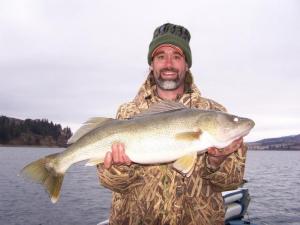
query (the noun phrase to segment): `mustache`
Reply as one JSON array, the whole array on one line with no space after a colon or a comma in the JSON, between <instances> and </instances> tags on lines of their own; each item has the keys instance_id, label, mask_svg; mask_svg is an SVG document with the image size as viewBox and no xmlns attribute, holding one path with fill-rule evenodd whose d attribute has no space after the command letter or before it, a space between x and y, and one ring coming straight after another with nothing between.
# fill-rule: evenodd
<instances>
[{"instance_id":1,"label":"mustache","mask_svg":"<svg viewBox=\"0 0 300 225\"><path fill-rule=\"evenodd\" d=\"M168 68L163 68L159 71L160 73L169 71L177 73L179 72L178 69L176 69L172 67Z\"/></svg>"}]
</instances>

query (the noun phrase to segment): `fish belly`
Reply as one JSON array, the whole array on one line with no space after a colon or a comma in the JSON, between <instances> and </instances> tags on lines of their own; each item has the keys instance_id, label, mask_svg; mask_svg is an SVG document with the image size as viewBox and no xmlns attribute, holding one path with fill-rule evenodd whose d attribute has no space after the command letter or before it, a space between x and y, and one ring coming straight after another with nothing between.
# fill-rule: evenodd
<instances>
[{"instance_id":1,"label":"fish belly","mask_svg":"<svg viewBox=\"0 0 300 225\"><path fill-rule=\"evenodd\" d=\"M192 142L182 141L177 141L173 138L160 136L152 139L148 138L144 138L143 140L137 141L134 143L131 142L126 144L125 148L126 153L133 162L144 164L165 163L173 161L189 153L196 152L200 150L197 141Z\"/></svg>"}]
</instances>

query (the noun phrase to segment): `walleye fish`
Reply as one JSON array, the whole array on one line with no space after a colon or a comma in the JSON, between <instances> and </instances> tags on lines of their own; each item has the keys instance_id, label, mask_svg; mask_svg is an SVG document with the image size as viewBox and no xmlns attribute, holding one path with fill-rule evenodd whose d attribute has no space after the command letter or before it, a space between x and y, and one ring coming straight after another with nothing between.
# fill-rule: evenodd
<instances>
[{"instance_id":1,"label":"walleye fish","mask_svg":"<svg viewBox=\"0 0 300 225\"><path fill-rule=\"evenodd\" d=\"M93 118L88 121L73 135L69 141L70 145L65 151L47 156L31 163L23 168L21 174L44 186L48 193L53 203L58 201L65 172L73 164L81 161L88 160L86 165L93 166L103 162L106 152L110 150L113 143L124 143L126 154L134 163L145 164L155 164L173 162L173 167L184 175L190 175L194 167L198 153L205 152L208 147L224 148L235 140L248 134L255 124L251 119L243 118L226 113L217 111L201 110L193 108L186 108L183 104L167 101L165 101L154 105L148 110L128 120L120 120L105 118Z\"/></svg>"}]
</instances>

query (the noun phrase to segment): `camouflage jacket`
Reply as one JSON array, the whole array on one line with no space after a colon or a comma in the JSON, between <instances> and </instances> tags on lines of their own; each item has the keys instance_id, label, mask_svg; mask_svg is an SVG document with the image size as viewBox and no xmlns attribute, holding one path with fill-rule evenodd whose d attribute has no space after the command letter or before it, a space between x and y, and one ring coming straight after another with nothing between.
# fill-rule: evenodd
<instances>
[{"instance_id":1,"label":"camouflage jacket","mask_svg":"<svg viewBox=\"0 0 300 225\"><path fill-rule=\"evenodd\" d=\"M206 154L198 155L197 163L191 177L184 177L172 168L172 164L156 165L143 165L133 164L130 166L113 166L109 169L103 169L101 165L98 168L99 179L102 185L112 190L113 194L110 220L110 224L117 225L153 225L157 224L162 225L213 225L224 224L224 217L225 211L221 191L234 189L241 185L243 177L245 164L246 147L244 146L237 151L233 153L217 168L211 168L208 162ZM117 119L126 119L148 108L151 104L162 101L156 94L155 86L149 74L147 79L132 102L121 105L117 113ZM178 96L177 101L189 107L225 111L225 108L219 104L209 99L203 98L197 88L193 83L190 72L186 80L186 91L182 96Z\"/></svg>"}]
</instances>

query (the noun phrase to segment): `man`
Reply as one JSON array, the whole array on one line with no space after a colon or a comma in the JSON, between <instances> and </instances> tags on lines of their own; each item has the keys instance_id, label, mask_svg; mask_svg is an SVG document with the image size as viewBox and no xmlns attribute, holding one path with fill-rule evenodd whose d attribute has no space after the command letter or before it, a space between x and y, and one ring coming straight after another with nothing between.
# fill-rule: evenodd
<instances>
[{"instance_id":1,"label":"man","mask_svg":"<svg viewBox=\"0 0 300 225\"><path fill-rule=\"evenodd\" d=\"M140 165L131 163L126 153L123 143L114 144L110 152L106 154L104 164L98 167L100 182L106 187L113 191L113 196L110 220L110 224L129 224L136 225L141 224L152 225L156 224L213 225L224 224L224 206L221 191L237 188L242 182L244 172L246 148L240 139L220 151L215 148L208 149L207 153L198 155L196 165L192 174L188 177L183 176L172 168L172 164L154 165ZM165 100L179 101L188 107L195 107L200 109L225 111L224 107L209 99L203 98L193 81L190 69L192 62L192 57L189 45L190 37L189 31L181 26L168 23L157 28L149 47L148 60L150 67L150 72L145 82L132 102L122 105L117 112L117 119L127 119L149 108L153 104Z\"/></svg>"}]
</instances>

